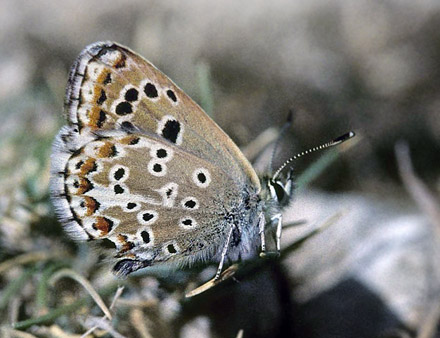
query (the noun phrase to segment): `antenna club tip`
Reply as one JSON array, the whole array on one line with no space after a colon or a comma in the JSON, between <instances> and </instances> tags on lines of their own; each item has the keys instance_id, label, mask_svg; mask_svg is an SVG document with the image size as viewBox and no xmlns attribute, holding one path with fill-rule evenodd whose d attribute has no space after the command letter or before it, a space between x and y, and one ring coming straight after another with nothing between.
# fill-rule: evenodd
<instances>
[{"instance_id":1,"label":"antenna club tip","mask_svg":"<svg viewBox=\"0 0 440 338\"><path fill-rule=\"evenodd\" d=\"M335 143L340 143L345 141L349 139L354 137L355 135L354 131L351 131L337 138L332 142Z\"/></svg>"}]
</instances>

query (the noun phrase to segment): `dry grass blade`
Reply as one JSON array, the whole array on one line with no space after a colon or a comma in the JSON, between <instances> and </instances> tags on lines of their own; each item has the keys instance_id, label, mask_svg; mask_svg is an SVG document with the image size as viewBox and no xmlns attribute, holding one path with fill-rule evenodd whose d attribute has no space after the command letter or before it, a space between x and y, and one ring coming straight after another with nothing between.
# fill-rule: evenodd
<instances>
[{"instance_id":1,"label":"dry grass blade","mask_svg":"<svg viewBox=\"0 0 440 338\"><path fill-rule=\"evenodd\" d=\"M103 330L107 332L112 336L115 338L125 338L127 337L117 332L113 327L110 322L106 319L95 317L89 317L86 321L85 325L88 326L95 327ZM83 337L85 337L84 334Z\"/></svg>"},{"instance_id":2,"label":"dry grass blade","mask_svg":"<svg viewBox=\"0 0 440 338\"><path fill-rule=\"evenodd\" d=\"M440 239L440 204L436 197L432 194L426 186L415 174L410 157L410 151L407 143L401 142L395 145L395 151L399 172L405 187L408 191L421 210L425 212L430 218L436 228L436 231Z\"/></svg>"},{"instance_id":3,"label":"dry grass blade","mask_svg":"<svg viewBox=\"0 0 440 338\"><path fill-rule=\"evenodd\" d=\"M205 283L193 290L188 292L185 296L186 298L190 298L200 294L228 279L234 275L237 271L239 268L239 264L233 264L221 273L220 277L217 279L214 278Z\"/></svg>"},{"instance_id":4,"label":"dry grass blade","mask_svg":"<svg viewBox=\"0 0 440 338\"><path fill-rule=\"evenodd\" d=\"M139 335L139 337L144 338L153 338L153 337L150 333L148 328L146 324L149 321L145 318L144 314L141 309L137 308L134 308L134 309L130 311L130 318L134 328L138 331Z\"/></svg>"},{"instance_id":5,"label":"dry grass blade","mask_svg":"<svg viewBox=\"0 0 440 338\"><path fill-rule=\"evenodd\" d=\"M438 302L434 302L429 310L427 315L424 319L422 323L421 327L417 335L417 338L433 338L437 337L436 335L437 327L440 317L440 303Z\"/></svg>"},{"instance_id":6,"label":"dry grass blade","mask_svg":"<svg viewBox=\"0 0 440 338\"><path fill-rule=\"evenodd\" d=\"M101 309L110 321L112 318L110 311L105 304L102 299L92 286L89 281L77 273L70 269L61 269L52 276L49 282L53 286L59 279L64 277L68 277L76 281L83 286Z\"/></svg>"},{"instance_id":7,"label":"dry grass blade","mask_svg":"<svg viewBox=\"0 0 440 338\"><path fill-rule=\"evenodd\" d=\"M395 145L395 151L399 172L405 187L413 199L419 207L430 219L433 225L434 234L436 234L437 239L437 243L440 243L440 204L436 197L432 194L426 185L416 175L411 160L409 147L407 143L401 142ZM418 338L431 338L436 337L436 331L440 318L440 297L438 296L431 300L431 306L427 309L427 314L422 321L417 337Z\"/></svg>"},{"instance_id":8,"label":"dry grass blade","mask_svg":"<svg viewBox=\"0 0 440 338\"><path fill-rule=\"evenodd\" d=\"M6 338L35 338L37 337L33 335L28 333L16 330L11 328L4 327L0 329L1 337Z\"/></svg>"},{"instance_id":9,"label":"dry grass blade","mask_svg":"<svg viewBox=\"0 0 440 338\"><path fill-rule=\"evenodd\" d=\"M282 249L280 258L281 260L287 257L288 255L296 250L309 239L316 235L320 233L341 219L347 211L345 209L334 214L327 219L322 225L306 234L287 246L283 249Z\"/></svg>"},{"instance_id":10,"label":"dry grass blade","mask_svg":"<svg viewBox=\"0 0 440 338\"><path fill-rule=\"evenodd\" d=\"M53 325L49 326L34 326L34 330L38 337L46 337L50 338L54 337L59 338L80 338L80 336L76 334L70 333L72 332L67 332L60 327L56 325Z\"/></svg>"},{"instance_id":11,"label":"dry grass blade","mask_svg":"<svg viewBox=\"0 0 440 338\"><path fill-rule=\"evenodd\" d=\"M113 309L116 304L117 301L122 294L123 290L124 290L124 286L119 286L114 296L111 304L109 308L111 310ZM98 326L94 326L91 328L82 335L81 338L85 338L86 337L97 329L98 329ZM104 315L105 316L101 318L104 320L108 316Z\"/></svg>"},{"instance_id":12,"label":"dry grass blade","mask_svg":"<svg viewBox=\"0 0 440 338\"><path fill-rule=\"evenodd\" d=\"M24 254L17 256L5 261L0 264L0 274L8 270L12 267L19 265L21 265L38 262L39 261L43 261L55 257L59 257L59 252L38 251L39 252L32 252Z\"/></svg>"}]
</instances>

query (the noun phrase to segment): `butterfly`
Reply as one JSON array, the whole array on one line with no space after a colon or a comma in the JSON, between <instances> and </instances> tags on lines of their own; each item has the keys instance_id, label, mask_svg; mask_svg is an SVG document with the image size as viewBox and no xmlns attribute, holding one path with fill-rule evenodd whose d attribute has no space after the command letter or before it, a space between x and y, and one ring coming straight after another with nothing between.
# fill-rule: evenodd
<instances>
[{"instance_id":1,"label":"butterfly","mask_svg":"<svg viewBox=\"0 0 440 338\"><path fill-rule=\"evenodd\" d=\"M51 197L58 217L67 232L73 239L89 241L108 239L114 244L114 272L119 275L127 275L139 269L157 265L187 266L197 262L218 261L216 278L220 277L225 261L246 260L266 251L266 228L276 232L276 247L279 252L282 223L282 210L290 201L293 189L292 173L280 174L289 161L271 177L260 178L238 147L228 136L200 107L166 76L144 58L125 47L113 42L98 42L85 47L70 70L64 106L67 123L56 136L51 157ZM332 144L339 143L352 136L344 136Z\"/></svg>"}]
</instances>

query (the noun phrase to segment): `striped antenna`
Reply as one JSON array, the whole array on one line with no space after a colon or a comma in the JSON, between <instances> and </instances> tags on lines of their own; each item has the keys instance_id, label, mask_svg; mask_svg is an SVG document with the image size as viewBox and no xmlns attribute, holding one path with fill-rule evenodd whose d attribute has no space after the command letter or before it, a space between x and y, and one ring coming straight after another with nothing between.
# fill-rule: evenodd
<instances>
[{"instance_id":1,"label":"striped antenna","mask_svg":"<svg viewBox=\"0 0 440 338\"><path fill-rule=\"evenodd\" d=\"M293 161L307 154L308 154L321 150L335 146L340 144L355 136L355 132L351 131L339 137L338 137L331 141L316 147L307 150L297 154L286 161L284 163L281 167L277 170L271 180L275 180L279 175L284 168Z\"/></svg>"}]
</instances>

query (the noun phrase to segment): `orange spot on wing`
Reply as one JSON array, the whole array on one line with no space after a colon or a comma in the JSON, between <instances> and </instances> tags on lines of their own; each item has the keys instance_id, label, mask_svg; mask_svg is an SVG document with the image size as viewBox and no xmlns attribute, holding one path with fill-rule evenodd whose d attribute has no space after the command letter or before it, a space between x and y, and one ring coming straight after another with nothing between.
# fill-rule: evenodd
<instances>
[{"instance_id":1,"label":"orange spot on wing","mask_svg":"<svg viewBox=\"0 0 440 338\"><path fill-rule=\"evenodd\" d=\"M89 117L88 126L89 126L94 129L101 128L105 121L106 121L108 114L98 106L93 106L91 110L88 111L88 119Z\"/></svg>"},{"instance_id":2,"label":"orange spot on wing","mask_svg":"<svg viewBox=\"0 0 440 338\"><path fill-rule=\"evenodd\" d=\"M113 225L113 222L105 217L99 216L97 218L96 216L96 221L94 224L94 228L95 228L100 231L101 231L101 236L107 235L110 232Z\"/></svg>"},{"instance_id":3,"label":"orange spot on wing","mask_svg":"<svg viewBox=\"0 0 440 338\"><path fill-rule=\"evenodd\" d=\"M108 141L104 143L104 145L99 148L98 152L98 156L102 158L112 157L116 155L117 153L114 143Z\"/></svg>"},{"instance_id":4,"label":"orange spot on wing","mask_svg":"<svg viewBox=\"0 0 440 338\"><path fill-rule=\"evenodd\" d=\"M116 68L120 68L125 67L126 63L126 56L124 54L120 53L113 66Z\"/></svg>"},{"instance_id":5,"label":"orange spot on wing","mask_svg":"<svg viewBox=\"0 0 440 338\"><path fill-rule=\"evenodd\" d=\"M88 158L81 166L80 171L80 173L83 177L92 171L96 170L96 160L93 158Z\"/></svg>"},{"instance_id":6,"label":"orange spot on wing","mask_svg":"<svg viewBox=\"0 0 440 338\"><path fill-rule=\"evenodd\" d=\"M117 238L121 245L120 253L123 253L130 250L134 247L134 244L131 242L127 240L127 236L120 234L119 235L118 233Z\"/></svg>"},{"instance_id":7,"label":"orange spot on wing","mask_svg":"<svg viewBox=\"0 0 440 338\"><path fill-rule=\"evenodd\" d=\"M134 136L128 136L121 139L120 138L120 142L121 144L130 145L137 143L139 140L139 138L140 137L132 135Z\"/></svg>"},{"instance_id":8,"label":"orange spot on wing","mask_svg":"<svg viewBox=\"0 0 440 338\"><path fill-rule=\"evenodd\" d=\"M96 80L98 83L105 84L109 83L110 73L111 73L110 70L106 69L105 69L97 76L97 80Z\"/></svg>"},{"instance_id":9,"label":"orange spot on wing","mask_svg":"<svg viewBox=\"0 0 440 338\"><path fill-rule=\"evenodd\" d=\"M100 205L95 199L89 196L85 196L84 198L85 202L85 205L87 209L86 216L90 216L96 212Z\"/></svg>"},{"instance_id":10,"label":"orange spot on wing","mask_svg":"<svg viewBox=\"0 0 440 338\"><path fill-rule=\"evenodd\" d=\"M81 195L92 189L93 187L92 183L86 178L80 177L79 180L79 185L78 189L76 193L77 195Z\"/></svg>"}]
</instances>

